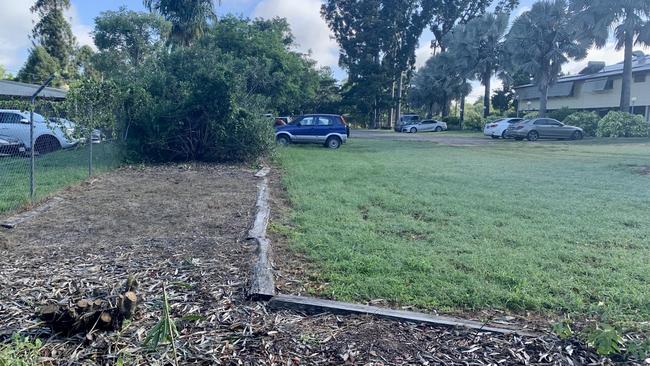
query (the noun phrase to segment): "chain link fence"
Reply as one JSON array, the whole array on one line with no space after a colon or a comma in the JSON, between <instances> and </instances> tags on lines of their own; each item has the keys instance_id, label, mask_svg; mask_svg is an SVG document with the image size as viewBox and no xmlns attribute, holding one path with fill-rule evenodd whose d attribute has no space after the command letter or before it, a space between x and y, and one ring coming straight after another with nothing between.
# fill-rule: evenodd
<instances>
[{"instance_id":1,"label":"chain link fence","mask_svg":"<svg viewBox=\"0 0 650 366\"><path fill-rule=\"evenodd\" d=\"M32 106L22 100L13 102L4 100L0 105L0 214L21 208L40 201L59 190L82 181L93 175L118 167L122 160L119 141L111 137L110 131L93 130L89 131L82 129L79 124L65 118L65 113L52 102L42 100L35 103L33 116L28 109ZM32 138L34 147L32 153ZM31 121L33 117L33 130Z\"/></svg>"}]
</instances>

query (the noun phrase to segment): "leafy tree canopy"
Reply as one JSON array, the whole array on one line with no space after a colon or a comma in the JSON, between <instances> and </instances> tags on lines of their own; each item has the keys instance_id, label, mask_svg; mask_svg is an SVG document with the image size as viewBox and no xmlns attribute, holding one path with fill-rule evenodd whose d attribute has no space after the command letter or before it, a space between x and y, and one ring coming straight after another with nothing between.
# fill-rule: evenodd
<instances>
[{"instance_id":1,"label":"leafy tree canopy","mask_svg":"<svg viewBox=\"0 0 650 366\"><path fill-rule=\"evenodd\" d=\"M537 84L541 95L540 115L544 116L546 112L548 90L557 80L563 65L571 59L577 60L585 59L589 45L580 35L580 31L573 22L573 18L565 0L554 0L552 1L541 1L534 4L530 11L525 12L515 20L507 36L506 46L510 62L523 72L530 73Z\"/></svg>"},{"instance_id":2,"label":"leafy tree canopy","mask_svg":"<svg viewBox=\"0 0 650 366\"><path fill-rule=\"evenodd\" d=\"M95 44L99 51L115 52L120 58L119 62L126 65L137 66L157 48L162 43L166 41L171 30L171 24L163 19L160 15L149 13L130 11L123 7L116 11L107 11L100 14L95 21L96 25L93 33Z\"/></svg>"}]
</instances>

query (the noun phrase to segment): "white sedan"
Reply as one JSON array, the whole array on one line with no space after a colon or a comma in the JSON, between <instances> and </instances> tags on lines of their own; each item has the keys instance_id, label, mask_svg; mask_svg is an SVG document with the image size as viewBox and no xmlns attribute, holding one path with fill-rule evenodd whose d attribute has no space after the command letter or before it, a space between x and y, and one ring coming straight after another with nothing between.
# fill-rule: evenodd
<instances>
[{"instance_id":1,"label":"white sedan","mask_svg":"<svg viewBox=\"0 0 650 366\"><path fill-rule=\"evenodd\" d=\"M404 132L414 133L421 132L440 132L444 131L448 128L446 123L434 120L425 120L421 121L403 125L401 131Z\"/></svg>"},{"instance_id":2,"label":"white sedan","mask_svg":"<svg viewBox=\"0 0 650 366\"><path fill-rule=\"evenodd\" d=\"M523 118L503 118L492 122L485 125L484 130L484 135L489 136L495 139L501 138L505 139L508 138L507 133L508 127L515 124L523 121Z\"/></svg>"},{"instance_id":3,"label":"white sedan","mask_svg":"<svg viewBox=\"0 0 650 366\"><path fill-rule=\"evenodd\" d=\"M71 123L59 123L48 121L40 114L34 113L34 132L35 152L40 154L72 147L78 144L80 141L71 137L74 133L75 126ZM29 112L24 112L17 110L0 110L0 134L19 139L25 146L30 147L30 126L29 122L30 116Z\"/></svg>"}]
</instances>

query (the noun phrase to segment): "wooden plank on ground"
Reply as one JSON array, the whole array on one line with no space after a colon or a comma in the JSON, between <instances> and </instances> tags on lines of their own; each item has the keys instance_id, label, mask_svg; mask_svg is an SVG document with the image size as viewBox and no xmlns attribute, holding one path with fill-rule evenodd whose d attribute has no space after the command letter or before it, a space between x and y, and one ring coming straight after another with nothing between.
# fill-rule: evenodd
<instances>
[{"instance_id":1,"label":"wooden plank on ground","mask_svg":"<svg viewBox=\"0 0 650 366\"><path fill-rule=\"evenodd\" d=\"M271 248L269 239L263 238L257 238L254 240L258 243L257 252L257 259L253 269L253 275L249 291L249 297L255 300L262 300L266 301L275 296L275 287L273 271L270 261L270 254Z\"/></svg>"},{"instance_id":2,"label":"wooden plank on ground","mask_svg":"<svg viewBox=\"0 0 650 366\"><path fill-rule=\"evenodd\" d=\"M258 184L258 193L256 205L257 210L253 226L249 231L248 235L248 239L258 238L262 238L266 237L267 228L270 216L270 206L268 201L269 197L268 186L268 178L264 178L264 180Z\"/></svg>"},{"instance_id":3,"label":"wooden plank on ground","mask_svg":"<svg viewBox=\"0 0 650 366\"><path fill-rule=\"evenodd\" d=\"M11 229L15 227L20 224L25 223L33 219L37 216L45 212L54 207L63 201L63 198L55 197L36 207L31 210L16 215L9 218L0 225L5 228Z\"/></svg>"},{"instance_id":4,"label":"wooden plank on ground","mask_svg":"<svg viewBox=\"0 0 650 366\"><path fill-rule=\"evenodd\" d=\"M255 175L255 177L262 178L266 177L270 172L271 169L268 167L263 167L262 169L258 171Z\"/></svg>"},{"instance_id":5,"label":"wooden plank on ground","mask_svg":"<svg viewBox=\"0 0 650 366\"><path fill-rule=\"evenodd\" d=\"M302 312L309 314L330 313L340 315L350 315L354 314L371 315L383 318L406 322L410 322L426 324L437 326L452 327L462 327L472 329L479 331L503 334L516 334L522 336L538 337L540 335L524 329L510 329L487 326L480 322L451 317L437 316L416 312L399 310L395 310L365 305L345 303L336 301L326 300L299 296L283 295L273 296L268 305L271 309L278 310L290 310Z\"/></svg>"}]
</instances>

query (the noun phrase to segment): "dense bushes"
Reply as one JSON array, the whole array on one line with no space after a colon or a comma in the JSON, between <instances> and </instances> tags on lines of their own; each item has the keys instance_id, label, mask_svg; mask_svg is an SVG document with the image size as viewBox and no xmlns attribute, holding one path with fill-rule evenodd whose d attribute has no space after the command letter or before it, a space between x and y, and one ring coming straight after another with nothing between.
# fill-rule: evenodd
<instances>
[{"instance_id":1,"label":"dense bushes","mask_svg":"<svg viewBox=\"0 0 650 366\"><path fill-rule=\"evenodd\" d=\"M598 128L598 124L600 120L599 115L594 112L576 112L566 117L563 121L565 124L582 128L585 134L589 136L595 136Z\"/></svg>"},{"instance_id":2,"label":"dense bushes","mask_svg":"<svg viewBox=\"0 0 650 366\"><path fill-rule=\"evenodd\" d=\"M484 120L482 116L478 113L474 111L468 111L465 115L465 119L463 124L463 128L467 130L482 130L484 126Z\"/></svg>"},{"instance_id":3,"label":"dense bushes","mask_svg":"<svg viewBox=\"0 0 650 366\"><path fill-rule=\"evenodd\" d=\"M649 135L649 125L642 116L623 112L609 112L598 124L597 135L600 137L644 137Z\"/></svg>"},{"instance_id":4,"label":"dense bushes","mask_svg":"<svg viewBox=\"0 0 650 366\"><path fill-rule=\"evenodd\" d=\"M127 155L134 161L166 162L171 161L249 161L269 152L273 146L273 124L261 116L269 111L291 114L311 105L316 97L321 77L313 62L290 50L292 41L288 25L283 19L249 21L227 16L213 26L205 35L190 47L159 50L130 73L118 79L119 88L123 91L124 120L128 121L122 134L127 142Z\"/></svg>"},{"instance_id":5,"label":"dense bushes","mask_svg":"<svg viewBox=\"0 0 650 366\"><path fill-rule=\"evenodd\" d=\"M547 115L548 118L551 118L560 121L564 121L567 117L576 112L576 110L570 109L567 107L563 107L560 109L550 111Z\"/></svg>"},{"instance_id":6,"label":"dense bushes","mask_svg":"<svg viewBox=\"0 0 650 366\"><path fill-rule=\"evenodd\" d=\"M461 125L460 124L460 119L459 117L451 116L446 116L448 117L443 117L442 120L443 122L447 123L448 129L451 130L456 130L460 129Z\"/></svg>"}]
</instances>

